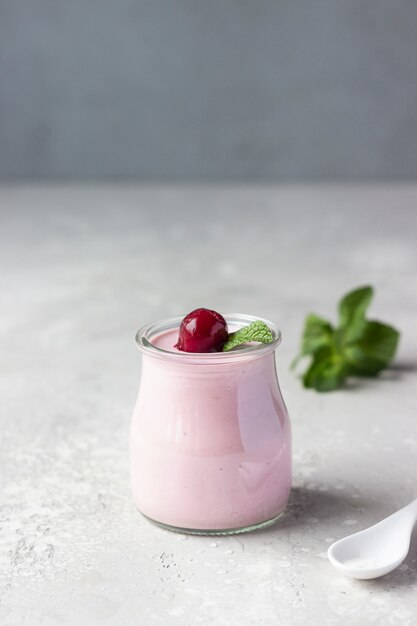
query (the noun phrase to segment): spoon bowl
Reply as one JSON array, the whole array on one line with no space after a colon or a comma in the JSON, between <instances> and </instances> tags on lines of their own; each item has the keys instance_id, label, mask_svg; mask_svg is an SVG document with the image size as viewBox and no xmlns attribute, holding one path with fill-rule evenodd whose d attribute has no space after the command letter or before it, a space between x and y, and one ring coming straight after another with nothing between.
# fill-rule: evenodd
<instances>
[{"instance_id":1,"label":"spoon bowl","mask_svg":"<svg viewBox=\"0 0 417 626\"><path fill-rule=\"evenodd\" d=\"M405 507L373 526L337 541L328 548L328 557L333 566L348 576L360 579L370 579L382 576L392 571L402 563L408 554L412 530L417 519L417 499Z\"/></svg>"}]
</instances>

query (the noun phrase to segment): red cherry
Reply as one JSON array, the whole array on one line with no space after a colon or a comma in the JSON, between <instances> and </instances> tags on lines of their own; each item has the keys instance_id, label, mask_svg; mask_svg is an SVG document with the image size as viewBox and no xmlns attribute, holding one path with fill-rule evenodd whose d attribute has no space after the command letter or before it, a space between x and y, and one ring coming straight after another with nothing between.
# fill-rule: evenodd
<instances>
[{"instance_id":1,"label":"red cherry","mask_svg":"<svg viewBox=\"0 0 417 626\"><path fill-rule=\"evenodd\" d=\"M180 325L178 343L174 346L179 350L187 352L199 353L220 351L225 343L228 337L227 323L223 316L215 311L204 308L199 308L194 310L184 317Z\"/></svg>"}]
</instances>

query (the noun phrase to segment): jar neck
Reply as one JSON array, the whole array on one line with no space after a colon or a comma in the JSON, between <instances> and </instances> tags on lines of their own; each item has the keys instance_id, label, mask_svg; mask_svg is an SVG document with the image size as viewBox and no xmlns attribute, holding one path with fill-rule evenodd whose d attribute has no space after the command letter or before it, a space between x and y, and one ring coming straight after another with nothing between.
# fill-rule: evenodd
<instances>
[{"instance_id":1,"label":"jar neck","mask_svg":"<svg viewBox=\"0 0 417 626\"><path fill-rule=\"evenodd\" d=\"M251 356L244 359L233 359L225 361L207 362L201 361L191 362L188 360L179 360L162 358L147 353L143 355L141 373L142 378L150 374L154 376L193 380L208 379L218 379L218 385L223 385L224 381L230 377L263 376L266 382L271 377L276 377L275 364L275 357L274 350L266 353Z\"/></svg>"},{"instance_id":2,"label":"jar neck","mask_svg":"<svg viewBox=\"0 0 417 626\"><path fill-rule=\"evenodd\" d=\"M158 321L143 327L136 333L136 342L139 349L144 355L163 360L177 363L186 366L211 367L229 366L233 363L244 363L264 356L273 354L281 340L281 334L276 325L267 320L263 320L272 332L272 341L267 344L251 344L228 352L210 353L191 353L178 351L173 347L168 349L157 345L157 338L165 334L178 332L183 316ZM230 332L234 332L239 329L261 319L253 316L237 314L224 314Z\"/></svg>"}]
</instances>

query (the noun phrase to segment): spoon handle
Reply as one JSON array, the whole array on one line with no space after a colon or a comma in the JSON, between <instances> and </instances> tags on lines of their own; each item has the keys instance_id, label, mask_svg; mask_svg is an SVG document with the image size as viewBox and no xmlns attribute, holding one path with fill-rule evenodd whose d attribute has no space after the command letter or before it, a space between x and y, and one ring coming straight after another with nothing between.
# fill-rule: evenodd
<instances>
[{"instance_id":1,"label":"spoon handle","mask_svg":"<svg viewBox=\"0 0 417 626\"><path fill-rule=\"evenodd\" d=\"M395 520L400 519L408 525L411 534L411 532L417 520L417 498L407 505L393 513L387 517L374 525L377 527L385 523L389 520Z\"/></svg>"},{"instance_id":2,"label":"spoon handle","mask_svg":"<svg viewBox=\"0 0 417 626\"><path fill-rule=\"evenodd\" d=\"M417 520L417 498L400 510L405 514L407 514L407 516L410 521L410 523L414 524Z\"/></svg>"}]
</instances>

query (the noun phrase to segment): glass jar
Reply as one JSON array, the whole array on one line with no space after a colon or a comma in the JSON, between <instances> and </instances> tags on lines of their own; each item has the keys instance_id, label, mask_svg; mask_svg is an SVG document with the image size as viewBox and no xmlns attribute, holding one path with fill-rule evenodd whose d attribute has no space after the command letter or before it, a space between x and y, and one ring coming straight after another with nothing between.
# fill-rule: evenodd
<instances>
[{"instance_id":1,"label":"glass jar","mask_svg":"<svg viewBox=\"0 0 417 626\"><path fill-rule=\"evenodd\" d=\"M264 320L273 332L273 341L268 344L253 344L230 352L210 353L187 353L161 346L160 337L170 338L169 347L175 343L181 318L172 318L145 326L136 334L136 342L143 356L139 394L132 418L130 434L130 469L133 500L139 511L153 522L170 530L198 534L226 534L247 531L271 524L281 515L287 503L291 487L291 433L288 415L278 384L275 363L275 350L281 339L280 332L271 322ZM247 315L225 315L230 332L259 319Z\"/></svg>"}]
</instances>

